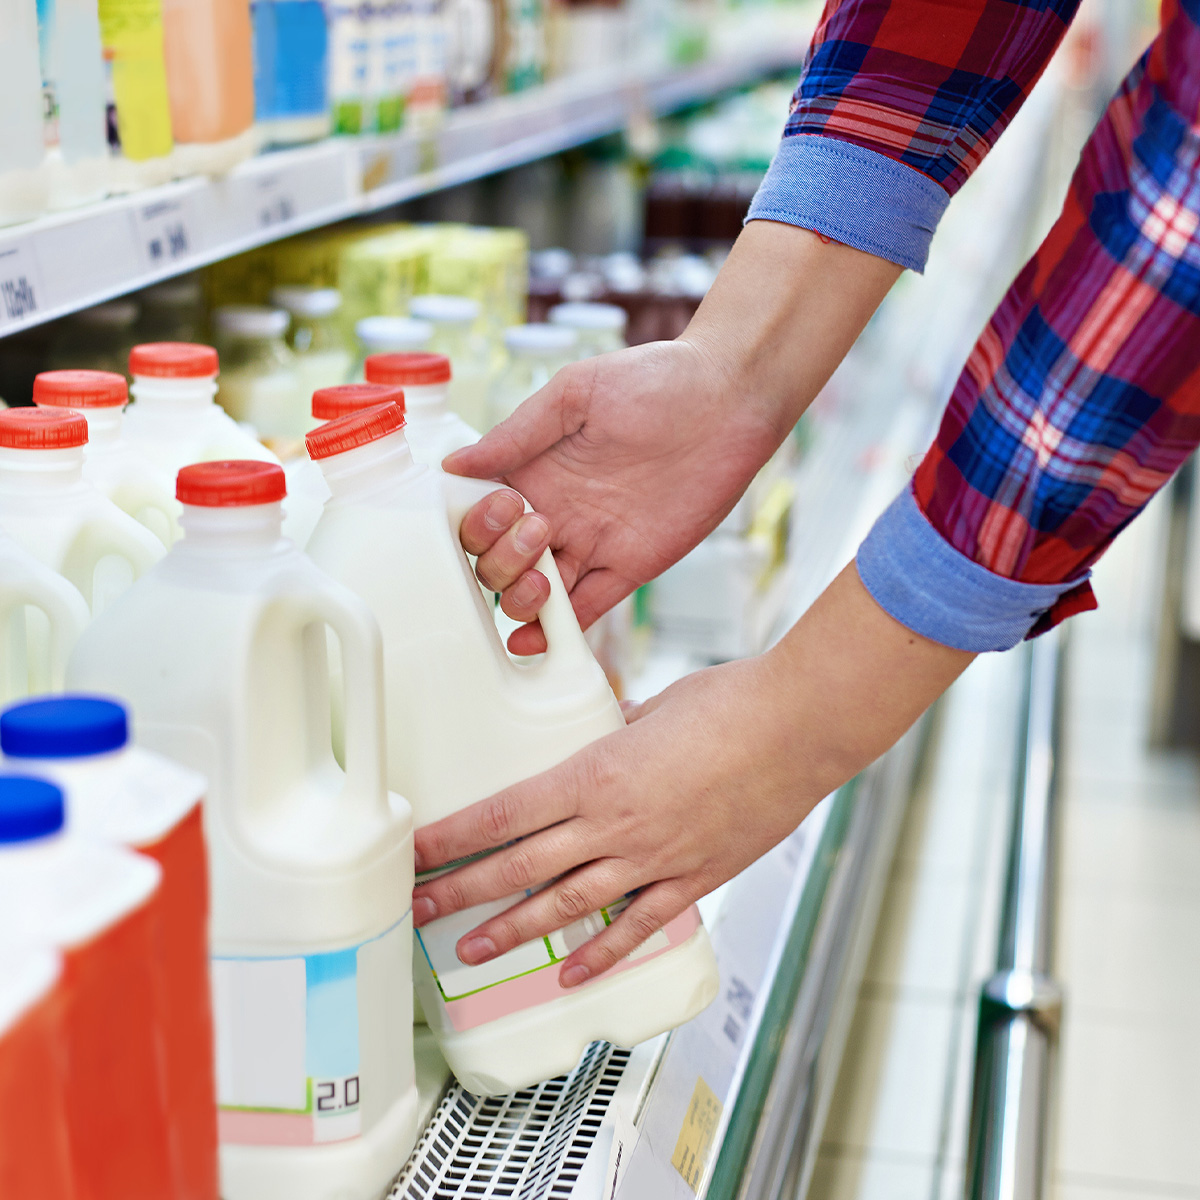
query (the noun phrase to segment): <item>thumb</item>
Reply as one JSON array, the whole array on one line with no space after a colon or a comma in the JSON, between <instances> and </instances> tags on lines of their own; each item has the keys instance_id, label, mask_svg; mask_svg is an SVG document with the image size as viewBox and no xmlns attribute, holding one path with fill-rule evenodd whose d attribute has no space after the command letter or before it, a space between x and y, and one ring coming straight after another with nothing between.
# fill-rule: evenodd
<instances>
[{"instance_id":1,"label":"thumb","mask_svg":"<svg viewBox=\"0 0 1200 1200\"><path fill-rule=\"evenodd\" d=\"M563 375L569 369L565 369L527 400L510 416L498 424L476 444L455 451L443 460L443 469L449 473L477 478L501 479L522 467L580 428L583 420L582 412L568 418Z\"/></svg>"}]
</instances>

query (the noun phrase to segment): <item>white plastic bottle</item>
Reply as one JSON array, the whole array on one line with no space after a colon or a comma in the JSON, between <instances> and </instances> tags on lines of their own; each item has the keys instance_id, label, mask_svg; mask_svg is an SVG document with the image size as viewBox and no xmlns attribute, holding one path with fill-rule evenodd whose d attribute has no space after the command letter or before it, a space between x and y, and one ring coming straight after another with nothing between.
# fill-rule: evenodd
<instances>
[{"instance_id":1,"label":"white plastic bottle","mask_svg":"<svg viewBox=\"0 0 1200 1200\"><path fill-rule=\"evenodd\" d=\"M164 1096L171 1117L172 1171L179 1200L203 1200L217 1196L217 1139L211 1001L208 961L208 888L201 808L205 787L203 777L129 741L127 713L121 704L103 697L73 695L32 700L10 706L0 716L0 745L8 770L48 779L62 789L67 799L66 825L70 833L95 841L125 846L156 861L163 873L154 901L154 1007L160 1042Z\"/></svg>"},{"instance_id":2,"label":"white plastic bottle","mask_svg":"<svg viewBox=\"0 0 1200 1200\"><path fill-rule=\"evenodd\" d=\"M291 322L288 342L296 357L301 375L304 395L311 395L315 390L347 383L352 366L352 355L336 317L342 306L342 294L335 288L280 286L272 290L271 302L289 314Z\"/></svg>"},{"instance_id":3,"label":"white plastic bottle","mask_svg":"<svg viewBox=\"0 0 1200 1200\"><path fill-rule=\"evenodd\" d=\"M312 559L364 598L379 618L383 633L387 702L389 782L406 787L419 825L435 821L552 766L624 723L616 701L585 641L549 552L538 562L552 589L540 618L550 647L538 662L518 665L507 654L457 536L458 525L469 506L495 486L430 471L414 463L404 439L402 414L390 405L340 419L308 434L309 453L320 462L332 494L308 546ZM621 903L481 966L465 967L454 952L457 938L522 897L517 896L436 921L420 930L413 975L424 1013L452 1070L467 1089L478 1094L504 1094L569 1070L588 1043L599 1038L629 1047L695 1016L715 997L719 980L711 947L694 906L671 922L618 967L578 990L562 991L556 965L625 906Z\"/></svg>"},{"instance_id":4,"label":"white plastic bottle","mask_svg":"<svg viewBox=\"0 0 1200 1200\"><path fill-rule=\"evenodd\" d=\"M33 408L10 409L0 413L0 526L34 556L70 581L80 591L95 615L162 557L163 545L153 534L101 494L83 475L84 450L87 440L87 422L81 415L61 409Z\"/></svg>"},{"instance_id":5,"label":"white plastic bottle","mask_svg":"<svg viewBox=\"0 0 1200 1200\"><path fill-rule=\"evenodd\" d=\"M574 330L578 339L576 350L578 358L583 359L626 347L625 335L628 319L625 310L618 305L588 302L569 302L552 307L548 315L551 324Z\"/></svg>"},{"instance_id":6,"label":"white plastic bottle","mask_svg":"<svg viewBox=\"0 0 1200 1200\"><path fill-rule=\"evenodd\" d=\"M301 438L308 428L308 397L297 359L284 339L290 324L288 314L281 309L254 305L232 305L216 308L211 316L223 363L217 401L235 419L250 426L264 439Z\"/></svg>"},{"instance_id":7,"label":"white plastic bottle","mask_svg":"<svg viewBox=\"0 0 1200 1200\"><path fill-rule=\"evenodd\" d=\"M37 10L35 0L2 0L0 6L0 104L3 120L0 124L0 226L30 219L45 211L48 200L48 176L45 166L42 81L39 59Z\"/></svg>"},{"instance_id":8,"label":"white plastic bottle","mask_svg":"<svg viewBox=\"0 0 1200 1200\"><path fill-rule=\"evenodd\" d=\"M505 330L504 341L510 357L507 365L496 381L489 400L489 428L510 416L523 402L547 384L557 371L575 358L578 339L574 330L558 325L529 324Z\"/></svg>"},{"instance_id":9,"label":"white plastic bottle","mask_svg":"<svg viewBox=\"0 0 1200 1200\"><path fill-rule=\"evenodd\" d=\"M0 777L0 913L4 914L4 938L11 945L53 947L65 957L62 1034L66 1065L66 1100L69 1150L74 1174L88 1200L126 1200L134 1196L172 1196L170 1118L162 1086L153 990L153 905L161 874L155 862L122 848L64 834L64 799L60 789L44 779L3 773Z\"/></svg>"},{"instance_id":10,"label":"white plastic bottle","mask_svg":"<svg viewBox=\"0 0 1200 1200\"><path fill-rule=\"evenodd\" d=\"M64 370L41 373L34 378L33 403L42 407L67 409L79 412L87 421L89 439L84 449L83 478L157 537L168 548L178 535L178 503L174 497L169 475L141 450L122 436L123 414L128 397L125 376L110 372L83 370Z\"/></svg>"},{"instance_id":11,"label":"white plastic bottle","mask_svg":"<svg viewBox=\"0 0 1200 1200\"><path fill-rule=\"evenodd\" d=\"M68 678L73 687L122 695L130 704L141 744L198 770L209 779L206 815L212 886L211 927L221 1155L221 1194L224 1200L375 1200L415 1143L417 1108L411 1038L411 901L413 858L411 810L386 788L378 627L364 604L317 569L281 532L282 467L252 462L194 464L179 473L184 535L155 570L91 627L76 648ZM326 628L338 638L345 670L347 725L344 774L334 759L330 732Z\"/></svg>"},{"instance_id":12,"label":"white plastic bottle","mask_svg":"<svg viewBox=\"0 0 1200 1200\"><path fill-rule=\"evenodd\" d=\"M351 382L362 382L365 378L365 359L375 354L384 353L414 352L428 349L434 335L434 327L429 322L402 317L380 315L361 318L355 325L355 335L361 347L359 357L351 376Z\"/></svg>"},{"instance_id":13,"label":"white plastic bottle","mask_svg":"<svg viewBox=\"0 0 1200 1200\"><path fill-rule=\"evenodd\" d=\"M452 370L449 358L444 355L425 353L373 355L367 359L364 369L368 382L394 385L403 389L407 438L414 460L423 465L439 468L443 459L453 451L477 442L481 435L448 407L447 399L452 380Z\"/></svg>"},{"instance_id":14,"label":"white plastic bottle","mask_svg":"<svg viewBox=\"0 0 1200 1200\"><path fill-rule=\"evenodd\" d=\"M80 590L38 559L0 528L0 627L6 634L0 637L0 698L7 702L27 695L62 690L68 655L91 617Z\"/></svg>"},{"instance_id":15,"label":"white plastic bottle","mask_svg":"<svg viewBox=\"0 0 1200 1200\"><path fill-rule=\"evenodd\" d=\"M284 504L283 534L301 547L305 546L330 494L323 474L317 465L305 453L289 461L285 466L287 494ZM373 383L359 383L321 389L314 392L312 398L312 416L316 425L381 404L396 403L403 409L405 398L402 389Z\"/></svg>"},{"instance_id":16,"label":"white plastic bottle","mask_svg":"<svg viewBox=\"0 0 1200 1200\"><path fill-rule=\"evenodd\" d=\"M479 302L469 297L431 294L412 297L410 304L410 315L433 325L435 333L427 349L446 355L451 360L453 375L448 395L451 408L473 428L482 428L487 415L487 401L491 380L490 352L485 339L475 333L481 310Z\"/></svg>"},{"instance_id":17,"label":"white plastic bottle","mask_svg":"<svg viewBox=\"0 0 1200 1200\"><path fill-rule=\"evenodd\" d=\"M135 345L129 357L133 402L125 412L122 433L173 477L188 463L221 459L252 459L275 463L279 459L256 439L254 432L237 423L215 403L219 362L216 349L201 344L164 342Z\"/></svg>"}]
</instances>

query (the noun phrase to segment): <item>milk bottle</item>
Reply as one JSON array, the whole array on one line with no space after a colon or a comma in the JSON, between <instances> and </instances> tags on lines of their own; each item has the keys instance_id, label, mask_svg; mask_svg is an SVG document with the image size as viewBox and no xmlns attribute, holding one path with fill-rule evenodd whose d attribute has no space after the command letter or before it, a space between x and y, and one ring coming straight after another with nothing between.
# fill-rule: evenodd
<instances>
[{"instance_id":1,"label":"milk bottle","mask_svg":"<svg viewBox=\"0 0 1200 1200\"><path fill-rule=\"evenodd\" d=\"M153 534L101 494L83 475L84 451L88 435L87 420L71 411L34 407L0 411L0 526L29 552L70 581L81 593L96 614L163 555L163 545Z\"/></svg>"},{"instance_id":2,"label":"milk bottle","mask_svg":"<svg viewBox=\"0 0 1200 1200\"><path fill-rule=\"evenodd\" d=\"M6 701L36 693L62 689L68 655L90 619L89 607L78 589L55 571L46 566L0 529L0 632L0 698Z\"/></svg>"},{"instance_id":3,"label":"milk bottle","mask_svg":"<svg viewBox=\"0 0 1200 1200\"><path fill-rule=\"evenodd\" d=\"M428 348L445 355L451 360L454 372L449 391L449 403L452 409L472 427L480 428L487 416L487 402L492 370L490 350L485 339L477 335L476 328L480 320L481 306L478 301L464 296L431 294L414 297L410 303L411 317L428 322L434 326L434 335Z\"/></svg>"},{"instance_id":4,"label":"milk bottle","mask_svg":"<svg viewBox=\"0 0 1200 1200\"><path fill-rule=\"evenodd\" d=\"M280 531L283 468L253 461L189 465L177 478L184 536L156 569L90 628L77 647L67 679L71 686L119 694L130 702L141 743L201 772L210 780L205 815L211 874L211 926L222 1198L238 1200L375 1200L409 1152L417 1134L411 1024L412 817L406 802L386 790L378 629L365 605L318 570ZM334 760L330 733L326 627L337 637L345 670L345 773Z\"/></svg>"},{"instance_id":5,"label":"milk bottle","mask_svg":"<svg viewBox=\"0 0 1200 1200\"><path fill-rule=\"evenodd\" d=\"M288 314L281 309L252 305L228 305L213 310L212 321L222 347L223 368L219 388L219 403L234 419L247 423L264 439L301 438L308 428L307 396L296 357L284 340L289 324Z\"/></svg>"},{"instance_id":6,"label":"milk bottle","mask_svg":"<svg viewBox=\"0 0 1200 1200\"><path fill-rule=\"evenodd\" d=\"M252 431L238 424L214 402L219 361L215 348L194 343L162 342L135 346L129 356L133 401L124 416L123 434L173 478L181 467L193 462L235 458L279 462L275 455L259 442Z\"/></svg>"},{"instance_id":7,"label":"milk bottle","mask_svg":"<svg viewBox=\"0 0 1200 1200\"><path fill-rule=\"evenodd\" d=\"M214 1200L217 1195L217 1139L211 1001L208 962L208 900L206 854L201 824L203 778L159 755L130 744L126 711L120 704L104 698L78 695L32 700L9 707L0 716L0 746L10 770L47 778L62 789L68 800L66 819L69 832L93 840L123 845L157 862L163 875L153 902L155 1017L161 1040L164 1099L171 1117L171 1157L175 1200Z\"/></svg>"},{"instance_id":8,"label":"milk bottle","mask_svg":"<svg viewBox=\"0 0 1200 1200\"><path fill-rule=\"evenodd\" d=\"M36 1197L40 1200L75 1200L77 1193L72 1173L66 1116L66 1064L62 1044L61 959L52 949L4 947L4 929L0 926L0 1111L5 1115L0 1131L0 1194L9 1197Z\"/></svg>"},{"instance_id":9,"label":"milk bottle","mask_svg":"<svg viewBox=\"0 0 1200 1200\"><path fill-rule=\"evenodd\" d=\"M469 506L494 487L429 470L414 463L407 447L400 410L390 405L342 418L308 434L309 453L321 464L332 494L307 548L313 560L368 601L383 628L390 784L411 797L418 824L430 823L556 764L593 740L623 726L620 710L581 633L549 552L538 562L552 589L540 618L550 647L538 661L518 665L507 655L457 537L458 525ZM557 963L623 909L625 901L481 966L465 967L455 955L456 939L489 916L524 897L515 897L434 922L419 931L413 974L422 1007L450 1066L467 1089L480 1095L509 1092L571 1069L588 1042L603 1038L628 1047L691 1018L714 998L718 981L713 952L694 906L671 922L617 968L575 991L560 989Z\"/></svg>"},{"instance_id":10,"label":"milk bottle","mask_svg":"<svg viewBox=\"0 0 1200 1200\"><path fill-rule=\"evenodd\" d=\"M352 367L352 357L336 315L342 307L342 297L338 289L287 285L274 288L271 294L271 302L287 312L292 319L288 342L296 357L305 394L309 395L318 389L346 383Z\"/></svg>"},{"instance_id":11,"label":"milk bottle","mask_svg":"<svg viewBox=\"0 0 1200 1200\"><path fill-rule=\"evenodd\" d=\"M303 549L330 493L321 470L306 454L290 460L285 467L287 494L284 504L283 534ZM314 422L318 424L380 404L396 403L404 407L404 393L400 388L373 383L359 383L319 389L312 394L312 414Z\"/></svg>"},{"instance_id":12,"label":"milk bottle","mask_svg":"<svg viewBox=\"0 0 1200 1200\"><path fill-rule=\"evenodd\" d=\"M453 451L478 442L480 434L447 407L447 398L451 380L451 362L445 355L425 353L373 355L366 360L365 373L369 382L402 387L405 400L406 435L414 460L423 465L439 468L443 459Z\"/></svg>"},{"instance_id":13,"label":"milk bottle","mask_svg":"<svg viewBox=\"0 0 1200 1200\"><path fill-rule=\"evenodd\" d=\"M625 347L628 318L624 309L614 304L587 302L568 302L551 307L548 316L551 324L574 330L578 338L576 351L579 358L584 359Z\"/></svg>"},{"instance_id":14,"label":"milk bottle","mask_svg":"<svg viewBox=\"0 0 1200 1200\"><path fill-rule=\"evenodd\" d=\"M62 792L46 780L20 775L0 775L0 913L4 914L3 937L12 945L54 947L64 958L61 1044L66 1062L65 1092L70 1158L79 1196L88 1200L124 1200L170 1196L169 1119L162 1089L153 997L153 907L161 872L154 862L123 849L63 834L64 804Z\"/></svg>"},{"instance_id":15,"label":"milk bottle","mask_svg":"<svg viewBox=\"0 0 1200 1200\"><path fill-rule=\"evenodd\" d=\"M352 381L363 381L365 377L365 359L375 354L401 352L420 351L428 348L434 336L434 326L428 322L411 318L379 315L361 318L355 325L355 336L361 347L360 355L351 374Z\"/></svg>"},{"instance_id":16,"label":"milk bottle","mask_svg":"<svg viewBox=\"0 0 1200 1200\"><path fill-rule=\"evenodd\" d=\"M37 406L75 410L87 420L88 440L84 449L83 478L168 546L178 537L178 505L170 485L170 477L145 454L122 436L122 418L128 395L125 376L103 371L64 370L39 373L33 383L33 401Z\"/></svg>"}]
</instances>

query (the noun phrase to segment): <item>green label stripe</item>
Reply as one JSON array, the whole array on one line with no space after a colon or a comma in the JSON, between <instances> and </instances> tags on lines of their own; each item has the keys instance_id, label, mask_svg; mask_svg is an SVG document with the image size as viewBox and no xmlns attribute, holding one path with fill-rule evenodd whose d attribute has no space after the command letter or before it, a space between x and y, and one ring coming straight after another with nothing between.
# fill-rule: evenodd
<instances>
[{"instance_id":1,"label":"green label stripe","mask_svg":"<svg viewBox=\"0 0 1200 1200\"><path fill-rule=\"evenodd\" d=\"M306 1081L306 1103L303 1109L261 1106L234 1105L224 1104L219 1105L220 1111L237 1112L266 1113L274 1113L292 1115L311 1115L313 1111L313 1080L310 1076Z\"/></svg>"}]
</instances>

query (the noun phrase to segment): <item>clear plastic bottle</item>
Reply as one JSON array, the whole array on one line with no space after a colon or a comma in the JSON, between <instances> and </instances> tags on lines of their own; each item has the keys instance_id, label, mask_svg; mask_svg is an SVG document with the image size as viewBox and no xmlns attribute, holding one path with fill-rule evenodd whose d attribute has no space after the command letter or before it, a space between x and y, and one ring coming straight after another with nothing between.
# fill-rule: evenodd
<instances>
[{"instance_id":1,"label":"clear plastic bottle","mask_svg":"<svg viewBox=\"0 0 1200 1200\"><path fill-rule=\"evenodd\" d=\"M342 306L342 296L336 289L298 286L279 286L271 294L272 303L288 312L292 320L288 341L298 360L305 391L309 395L318 389L336 386L346 382L352 367L352 354L347 344L337 315Z\"/></svg>"},{"instance_id":2,"label":"clear plastic bottle","mask_svg":"<svg viewBox=\"0 0 1200 1200\"><path fill-rule=\"evenodd\" d=\"M410 318L380 315L362 318L355 325L355 333L359 346L359 352L351 374L351 382L361 382L365 380L364 367L366 358L375 354L425 351L429 348L434 336L434 327L430 322Z\"/></svg>"},{"instance_id":3,"label":"clear plastic bottle","mask_svg":"<svg viewBox=\"0 0 1200 1200\"><path fill-rule=\"evenodd\" d=\"M328 135L330 124L328 73L329 49L328 31L323 0L251 0L251 18L253 29L255 106L256 125L261 141L267 145L292 145L316 140Z\"/></svg>"},{"instance_id":4,"label":"clear plastic bottle","mask_svg":"<svg viewBox=\"0 0 1200 1200\"><path fill-rule=\"evenodd\" d=\"M45 135L43 125L43 96L38 37L38 21L35 0L1 0L0 7L0 109L4 116L0 124L0 226L30 219L44 211L48 202L48 174L45 168Z\"/></svg>"},{"instance_id":5,"label":"clear plastic bottle","mask_svg":"<svg viewBox=\"0 0 1200 1200\"><path fill-rule=\"evenodd\" d=\"M505 331L505 344L509 354L509 362L497 380L490 397L488 428L507 418L527 399L548 383L557 370L577 357L578 338L574 330L562 326L533 324L513 327Z\"/></svg>"},{"instance_id":6,"label":"clear plastic bottle","mask_svg":"<svg viewBox=\"0 0 1200 1200\"><path fill-rule=\"evenodd\" d=\"M310 426L308 399L297 359L285 341L289 323L288 313L280 309L261 306L227 306L213 310L212 319L222 363L217 402L236 420L248 422L264 440L302 437Z\"/></svg>"},{"instance_id":7,"label":"clear plastic bottle","mask_svg":"<svg viewBox=\"0 0 1200 1200\"><path fill-rule=\"evenodd\" d=\"M624 348L626 344L625 335L627 315L624 309L616 305L600 303L575 302L557 305L550 310L549 319L552 324L574 330L578 336L577 357L583 359Z\"/></svg>"},{"instance_id":8,"label":"clear plastic bottle","mask_svg":"<svg viewBox=\"0 0 1200 1200\"><path fill-rule=\"evenodd\" d=\"M477 331L481 310L479 301L461 296L439 295L415 296L409 304L412 317L427 321L435 328L428 350L446 355L451 361L453 372L448 399L451 408L473 428L483 429L486 424L488 396L492 381L491 356L486 340Z\"/></svg>"}]
</instances>

